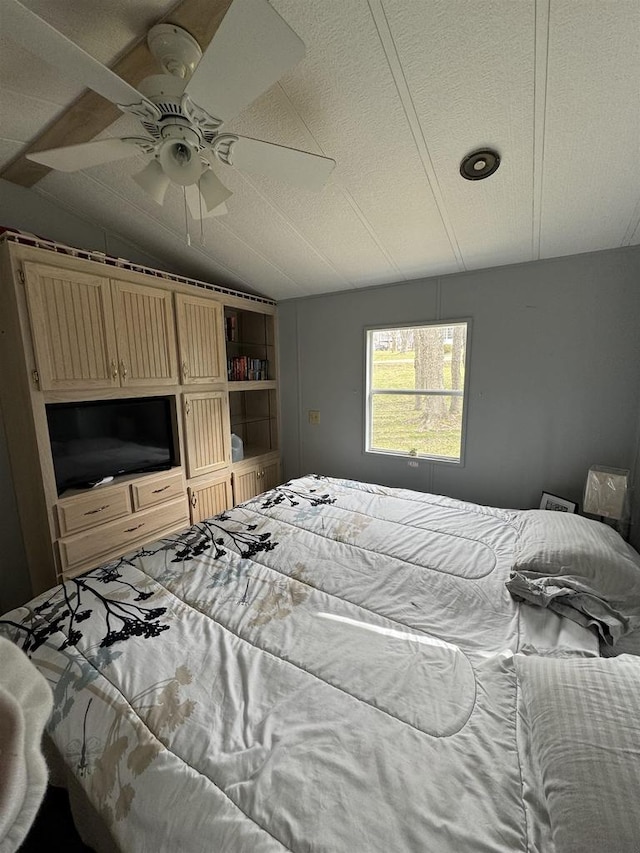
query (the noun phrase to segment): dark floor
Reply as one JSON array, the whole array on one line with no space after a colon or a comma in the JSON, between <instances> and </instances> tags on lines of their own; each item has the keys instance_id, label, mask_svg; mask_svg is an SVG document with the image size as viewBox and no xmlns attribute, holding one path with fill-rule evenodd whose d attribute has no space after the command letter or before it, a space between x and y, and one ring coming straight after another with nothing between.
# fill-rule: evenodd
<instances>
[{"instance_id":1,"label":"dark floor","mask_svg":"<svg viewBox=\"0 0 640 853\"><path fill-rule=\"evenodd\" d=\"M42 804L35 821L28 835L20 849L20 853L39 853L59 850L65 853L93 853L92 849L82 842L74 826L71 814L67 792L62 788L49 786Z\"/></svg>"}]
</instances>

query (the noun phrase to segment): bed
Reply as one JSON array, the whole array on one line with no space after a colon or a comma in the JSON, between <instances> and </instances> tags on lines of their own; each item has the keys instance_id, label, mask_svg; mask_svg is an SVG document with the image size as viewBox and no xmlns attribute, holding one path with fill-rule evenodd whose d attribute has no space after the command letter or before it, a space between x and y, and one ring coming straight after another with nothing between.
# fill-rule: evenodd
<instances>
[{"instance_id":1,"label":"bed","mask_svg":"<svg viewBox=\"0 0 640 853\"><path fill-rule=\"evenodd\" d=\"M626 655L603 661L597 647L640 626L633 590L628 610L607 587L597 606L586 602L584 577L576 585L546 564L542 586L523 542L525 522L562 513L525 513L476 505L445 497L314 475L289 482L243 505L65 583L1 618L0 630L25 651L53 688L54 708L47 727L52 759L71 791L79 830L97 850L250 853L464 853L547 853L583 850L640 850L638 817L619 818L613 830L599 812L597 831L605 834L602 848L593 844L591 793L601 804L602 792L562 777L571 760L557 761L568 733L551 731L553 720L569 721L577 732L572 748L580 774L589 765L580 752L594 746L583 731L615 710L614 742L597 749L597 770L640 754L637 723L617 724L640 695L640 660ZM640 578L638 556L617 537L624 584ZM624 774L624 797L640 798L640 781ZM586 791L568 802L564 794L577 786ZM576 689L582 699L567 713ZM588 684L599 684L591 703Z\"/></svg>"}]
</instances>

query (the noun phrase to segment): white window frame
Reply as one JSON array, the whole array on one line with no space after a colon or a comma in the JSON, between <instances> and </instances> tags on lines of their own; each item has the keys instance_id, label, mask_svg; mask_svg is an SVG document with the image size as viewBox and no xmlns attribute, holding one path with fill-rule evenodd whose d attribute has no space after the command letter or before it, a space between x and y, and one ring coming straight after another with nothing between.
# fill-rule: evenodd
<instances>
[{"instance_id":1,"label":"white window frame","mask_svg":"<svg viewBox=\"0 0 640 853\"><path fill-rule=\"evenodd\" d=\"M364 453L378 457L395 457L411 461L437 462L460 467L464 466L466 442L466 434L468 403L471 330L471 321L468 317L459 319L433 320L420 322L389 324L364 327L365 373L365 416ZM466 325L466 338L464 362L464 388L457 392L447 389L401 389L372 389L373 341L373 332L393 332L399 329L434 327L446 328L462 324ZM373 418L373 398L381 394L408 396L424 395L429 396L461 396L462 403L460 457L447 457L421 453L416 456L401 451L372 448L371 441Z\"/></svg>"}]
</instances>

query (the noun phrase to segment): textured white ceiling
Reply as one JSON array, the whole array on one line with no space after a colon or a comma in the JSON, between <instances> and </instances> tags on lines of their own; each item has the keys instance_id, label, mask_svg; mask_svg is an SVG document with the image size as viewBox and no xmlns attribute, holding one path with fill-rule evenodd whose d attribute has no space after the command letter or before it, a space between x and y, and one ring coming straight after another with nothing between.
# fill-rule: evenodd
<instances>
[{"instance_id":1,"label":"textured white ceiling","mask_svg":"<svg viewBox=\"0 0 640 853\"><path fill-rule=\"evenodd\" d=\"M626 245L640 241L640 184L637 178L640 136L640 0L271 0L306 45L306 58L232 122L228 130L332 157L338 164L327 187L318 194L220 166L219 173L233 193L226 217L188 223L192 243L188 246L182 192L172 186L161 209L130 178L144 163L139 157L72 174L50 173L32 190L119 235L187 275L254 291L279 299ZM0 36L0 165L8 162L80 93L76 86L16 46L5 27ZM101 61L110 64L172 6L167 0L118 0L89 6L81 0L24 0L27 5ZM462 156L485 144L497 148L503 160L499 171L484 182L467 182L458 175ZM140 135L135 120L124 117L100 136Z\"/></svg>"}]
</instances>

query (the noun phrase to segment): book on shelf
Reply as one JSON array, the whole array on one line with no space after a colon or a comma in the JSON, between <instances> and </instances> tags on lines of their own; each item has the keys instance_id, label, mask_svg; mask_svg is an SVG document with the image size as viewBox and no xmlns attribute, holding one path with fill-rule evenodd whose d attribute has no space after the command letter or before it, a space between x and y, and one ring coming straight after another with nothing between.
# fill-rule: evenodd
<instances>
[{"instance_id":1,"label":"book on shelf","mask_svg":"<svg viewBox=\"0 0 640 853\"><path fill-rule=\"evenodd\" d=\"M235 356L227 359L227 373L229 381L260 381L269 379L268 360L253 358L246 356Z\"/></svg>"},{"instance_id":2,"label":"book on shelf","mask_svg":"<svg viewBox=\"0 0 640 853\"><path fill-rule=\"evenodd\" d=\"M225 316L225 332L227 341L233 342L237 341L237 314L229 314Z\"/></svg>"}]
</instances>

